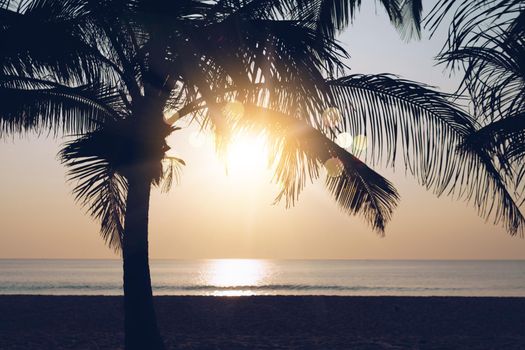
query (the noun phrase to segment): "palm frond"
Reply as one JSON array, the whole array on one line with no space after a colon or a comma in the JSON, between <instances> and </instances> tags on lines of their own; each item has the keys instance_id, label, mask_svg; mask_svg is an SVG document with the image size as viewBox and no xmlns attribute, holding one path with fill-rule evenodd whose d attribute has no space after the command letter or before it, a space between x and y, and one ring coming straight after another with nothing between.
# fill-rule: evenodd
<instances>
[{"instance_id":1,"label":"palm frond","mask_svg":"<svg viewBox=\"0 0 525 350\"><path fill-rule=\"evenodd\" d=\"M103 57L93 42L92 34L93 28L89 21L88 13L81 1L71 0L44 0L40 1L29 1L14 9L7 5L0 7L0 40L2 47L0 54L0 73L44 78L52 76L54 81L77 85L98 80L101 75L112 76L111 68L115 67L111 62Z\"/></svg>"},{"instance_id":2,"label":"palm frond","mask_svg":"<svg viewBox=\"0 0 525 350\"><path fill-rule=\"evenodd\" d=\"M525 180L524 176L525 160L525 114L522 113L515 116L511 116L489 123L467 137L462 148L469 148L498 161L493 165L499 172L501 176L513 191L513 196L517 201L521 201L520 207L525 199Z\"/></svg>"},{"instance_id":3,"label":"palm frond","mask_svg":"<svg viewBox=\"0 0 525 350\"><path fill-rule=\"evenodd\" d=\"M199 65L203 72L201 80L208 86L223 88L227 85L234 84L237 89L250 88L251 84L264 81L268 84L287 82L310 92L314 96L316 91L323 88L325 75L331 76L341 73L344 67L341 61L341 57L346 57L346 53L336 41L329 38L320 38L314 30L298 21L270 20L255 20L232 17L228 17L222 21L201 28L189 27L178 37L170 41L171 65L180 69L178 73L190 84L197 74L195 65L187 64L199 57ZM200 86L204 83L197 83L193 85Z\"/></svg>"},{"instance_id":4,"label":"palm frond","mask_svg":"<svg viewBox=\"0 0 525 350\"><path fill-rule=\"evenodd\" d=\"M5 76L0 76L0 99L2 103L0 110L0 136L11 135L17 133L33 131L38 132L52 132L56 137L59 133L74 134L80 134L94 129L104 121L117 119L126 116L127 110L122 101L122 96L114 90L100 84L71 87L51 82L21 77Z\"/></svg>"},{"instance_id":5,"label":"palm frond","mask_svg":"<svg viewBox=\"0 0 525 350\"><path fill-rule=\"evenodd\" d=\"M525 112L519 114L498 120L490 123L477 130L466 139L466 143L470 144L474 147L485 150L488 152L502 148L503 150L501 156L507 158L505 164L511 162L513 158L523 156L518 150L523 147L520 142L525 134Z\"/></svg>"},{"instance_id":6,"label":"palm frond","mask_svg":"<svg viewBox=\"0 0 525 350\"><path fill-rule=\"evenodd\" d=\"M515 14L521 12L523 5L521 0L439 0L429 12L424 21L425 26L433 35L449 14L452 14L452 20L450 24L448 39L446 46L451 49L462 46L466 42L471 41L479 36L481 30L491 30L496 27L500 27L504 23L508 23L512 21L513 15L509 18L508 14Z\"/></svg>"},{"instance_id":7,"label":"palm frond","mask_svg":"<svg viewBox=\"0 0 525 350\"><path fill-rule=\"evenodd\" d=\"M430 13L426 20L426 24L434 32L449 13L453 13L452 21L449 27L447 40L439 56L439 62L446 65L452 70L463 69L463 79L458 91L462 93L467 91L471 97L474 111L480 118L492 121L520 112L525 106L525 7L522 1L510 0L486 0L464 1L441 0Z\"/></svg>"},{"instance_id":8,"label":"palm frond","mask_svg":"<svg viewBox=\"0 0 525 350\"><path fill-rule=\"evenodd\" d=\"M445 64L452 70L462 70L463 78L457 92L469 94L473 111L480 125L466 138L462 148L477 154L485 164L486 168L510 188L515 199L525 196L525 186L523 186L523 156L525 152L522 116L525 112L525 8L523 1L511 0L487 0L465 1L440 0L425 22L433 32L439 27L447 15L452 14L452 21L449 27L449 36L438 58L440 63ZM512 222L512 210L508 210Z\"/></svg>"},{"instance_id":9,"label":"palm frond","mask_svg":"<svg viewBox=\"0 0 525 350\"><path fill-rule=\"evenodd\" d=\"M256 19L269 19L286 18L288 14L293 13L294 10L297 10L302 0L247 0L217 0L214 5L209 11L208 14L210 14L217 18L222 18L229 15L234 15L246 18Z\"/></svg>"},{"instance_id":10,"label":"palm frond","mask_svg":"<svg viewBox=\"0 0 525 350\"><path fill-rule=\"evenodd\" d=\"M456 48L443 53L439 57L439 63L451 65L459 63L464 66L464 73L462 84L471 96L474 109L481 118L489 120L496 120L501 117L514 114L518 111L525 109L525 57L525 36L511 38L508 32L501 27L491 33L484 33L484 41L480 43L474 43Z\"/></svg>"},{"instance_id":11,"label":"palm frond","mask_svg":"<svg viewBox=\"0 0 525 350\"><path fill-rule=\"evenodd\" d=\"M459 150L469 136L476 132L476 124L470 116L448 101L447 96L419 84L382 75L354 75L329 82L336 100L336 107L340 108L344 117L340 124L342 128L354 135L362 134L366 136L372 146L366 151L366 158L374 163L379 162L394 166L396 158L400 156L404 162L406 170L414 175L422 185L439 195L447 193L473 201L482 216L489 217L493 215L496 222L504 221L509 232L513 235L518 233L522 234L525 228L525 219L508 190L508 186L496 170L492 159L476 150L468 149Z\"/></svg>"},{"instance_id":12,"label":"palm frond","mask_svg":"<svg viewBox=\"0 0 525 350\"><path fill-rule=\"evenodd\" d=\"M309 1L301 0L296 11L298 18L304 20L310 20L316 23L316 27L322 34L330 37L334 37L336 33L346 28L352 22L360 8L361 4L361 0L319 0ZM403 37L408 38L420 35L420 27L422 8L422 4L421 0L377 0L385 10L392 24L399 30Z\"/></svg>"},{"instance_id":13,"label":"palm frond","mask_svg":"<svg viewBox=\"0 0 525 350\"><path fill-rule=\"evenodd\" d=\"M69 168L68 175L70 181L75 183L73 193L77 201L84 206L92 217L100 221L100 229L101 235L108 245L116 251L121 251L124 229L124 221L126 206L126 198L128 186L126 179L121 175L101 153L100 134L94 132L66 144L59 154L61 161Z\"/></svg>"},{"instance_id":14,"label":"palm frond","mask_svg":"<svg viewBox=\"0 0 525 350\"><path fill-rule=\"evenodd\" d=\"M495 225L502 222L505 228L512 236L517 235L523 237L525 229L525 220L520 208L519 198L520 194L518 192L514 197L508 188L516 184L507 183L494 159L489 154L478 148L472 148L466 144L461 147L463 161L468 164L469 172L461 175L461 183L464 188L461 193L467 198L472 200L478 208L480 215L484 216L488 219L492 216Z\"/></svg>"},{"instance_id":15,"label":"palm frond","mask_svg":"<svg viewBox=\"0 0 525 350\"><path fill-rule=\"evenodd\" d=\"M169 156L164 158L163 163L163 174L162 178L159 182L159 186L162 182L162 186L161 188L162 192L169 192L173 184L178 184L180 181L182 171L182 167L186 165L185 161L177 157Z\"/></svg>"}]
</instances>

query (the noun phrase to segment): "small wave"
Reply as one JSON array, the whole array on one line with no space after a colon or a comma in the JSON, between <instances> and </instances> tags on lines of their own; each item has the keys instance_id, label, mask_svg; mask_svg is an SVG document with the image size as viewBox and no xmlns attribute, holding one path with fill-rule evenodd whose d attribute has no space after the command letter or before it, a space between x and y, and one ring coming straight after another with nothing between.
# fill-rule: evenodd
<instances>
[{"instance_id":1,"label":"small wave","mask_svg":"<svg viewBox=\"0 0 525 350\"><path fill-rule=\"evenodd\" d=\"M337 285L292 284L273 284L251 285L231 285L227 286L217 285L197 285L153 284L153 291L176 292L210 292L233 291L272 292L276 294L280 292L313 292L317 291L326 292L400 292L404 293L409 292L417 293L426 292L460 292L464 291L485 290L488 288L462 287L421 287L413 286L409 287L399 286L359 286ZM113 283L102 284L74 283L50 284L12 283L14 284L8 284L0 285L0 293L19 291L37 292L42 291L119 291L123 288L121 284ZM520 290L525 288L516 288L510 289Z\"/></svg>"},{"instance_id":2,"label":"small wave","mask_svg":"<svg viewBox=\"0 0 525 350\"><path fill-rule=\"evenodd\" d=\"M161 285L153 286L154 289L159 290L165 289L187 291L224 291L235 290L266 291L342 291L340 292L349 291L396 291L400 292L415 291L454 291L471 290L475 288L455 288L425 287L379 286L355 286L333 285L318 285L296 284L268 284L264 285L237 285L227 286L207 285L175 286Z\"/></svg>"}]
</instances>

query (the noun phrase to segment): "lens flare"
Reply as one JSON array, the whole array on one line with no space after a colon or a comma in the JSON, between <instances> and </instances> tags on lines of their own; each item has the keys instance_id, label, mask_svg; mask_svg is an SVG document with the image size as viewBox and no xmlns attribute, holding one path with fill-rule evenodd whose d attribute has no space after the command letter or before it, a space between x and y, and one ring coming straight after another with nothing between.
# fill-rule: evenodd
<instances>
[{"instance_id":1,"label":"lens flare","mask_svg":"<svg viewBox=\"0 0 525 350\"><path fill-rule=\"evenodd\" d=\"M343 132L338 135L336 139L336 142L340 147L345 148L349 148L351 147L353 142L353 138L349 133L345 132Z\"/></svg>"},{"instance_id":2,"label":"lens flare","mask_svg":"<svg viewBox=\"0 0 525 350\"><path fill-rule=\"evenodd\" d=\"M366 136L364 135L359 135L355 137L353 141L353 150L358 151L364 150L366 149L368 144L368 140Z\"/></svg>"},{"instance_id":3,"label":"lens flare","mask_svg":"<svg viewBox=\"0 0 525 350\"><path fill-rule=\"evenodd\" d=\"M344 168L344 166L342 162L336 157L335 157L328 159L324 164L324 166L327 172L327 175L331 177L338 177L342 175Z\"/></svg>"}]
</instances>

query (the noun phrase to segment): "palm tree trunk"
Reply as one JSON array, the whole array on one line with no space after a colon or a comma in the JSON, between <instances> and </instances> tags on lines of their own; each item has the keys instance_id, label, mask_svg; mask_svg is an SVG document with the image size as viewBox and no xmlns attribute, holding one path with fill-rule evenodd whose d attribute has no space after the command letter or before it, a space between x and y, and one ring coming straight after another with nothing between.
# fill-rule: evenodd
<instances>
[{"instance_id":1,"label":"palm tree trunk","mask_svg":"<svg viewBox=\"0 0 525 350\"><path fill-rule=\"evenodd\" d=\"M151 180L146 171L137 170L128 177L128 192L123 243L124 296L125 326L125 350L142 350L147 349L158 350L165 349L157 324L153 302L148 255L148 216Z\"/></svg>"}]
</instances>

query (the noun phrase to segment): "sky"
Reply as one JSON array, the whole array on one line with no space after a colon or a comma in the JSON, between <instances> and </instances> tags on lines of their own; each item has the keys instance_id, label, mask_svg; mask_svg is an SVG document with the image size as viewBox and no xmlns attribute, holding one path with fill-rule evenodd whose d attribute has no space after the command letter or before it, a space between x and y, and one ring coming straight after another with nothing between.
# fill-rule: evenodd
<instances>
[{"instance_id":1,"label":"sky","mask_svg":"<svg viewBox=\"0 0 525 350\"><path fill-rule=\"evenodd\" d=\"M191 126L172 135L169 141L176 155L182 157L187 163L179 185L166 194L157 189L153 191L150 210L150 257L190 259L205 258L347 259L525 259L525 239L511 237L501 228L479 217L472 205L447 197L437 198L419 186L415 180L401 171L378 168L379 172L394 183L401 195L401 202L387 228L385 237L381 238L360 218L344 214L325 189L322 179L308 185L294 207L287 209L284 204L272 204L279 189L261 161L246 159L247 152L260 154L262 160L264 151L257 140L245 139L236 143L229 157L228 173L209 140L195 137L195 128ZM0 258L119 258L104 243L98 233L98 226L74 200L71 194L73 185L66 182L66 171L57 160L57 153L65 139L28 137L0 142L0 174ZM366 2L353 25L338 38L352 55L348 63L354 73L390 73L438 87L444 91L454 91L458 77L450 77L443 67L436 67L433 58L444 42L444 33L439 33L430 41L426 32L420 41L404 42L389 23L382 9ZM182 119L180 126L188 126Z\"/></svg>"}]
</instances>

